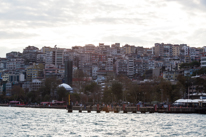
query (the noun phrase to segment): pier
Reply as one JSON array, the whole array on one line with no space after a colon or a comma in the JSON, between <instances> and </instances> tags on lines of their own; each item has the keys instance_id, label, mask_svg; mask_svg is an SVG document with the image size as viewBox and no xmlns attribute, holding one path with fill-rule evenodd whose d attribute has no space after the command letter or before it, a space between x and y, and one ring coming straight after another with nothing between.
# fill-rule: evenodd
<instances>
[{"instance_id":1,"label":"pier","mask_svg":"<svg viewBox=\"0 0 206 137\"><path fill-rule=\"evenodd\" d=\"M72 109L67 109L70 114L73 110L76 110L80 112L84 112L83 111L90 113L92 111L96 111L97 113L101 113L99 112L103 111L107 113L111 112L118 113L120 112L125 113L181 113L190 114L195 113L202 114L206 114L206 108L201 108L183 107L173 107L165 108L147 107L138 107L140 106L134 107L124 107L117 106L119 107L108 108L106 107L100 108L96 106L86 106L88 107L73 106Z\"/></svg>"},{"instance_id":2,"label":"pier","mask_svg":"<svg viewBox=\"0 0 206 137\"><path fill-rule=\"evenodd\" d=\"M69 112L67 113L71 113L74 111L78 111L79 113L86 112L90 113L93 112L102 113L100 112L111 113L109 112L116 113L154 113L175 113L190 114L194 113L201 114L206 114L206 108L204 107L172 107L166 108L148 107L142 107L136 106L138 107L132 106L127 107L123 106L118 106L111 108L106 107L92 106L80 107L82 106L73 106L69 108L68 106L52 106L34 105L16 105L0 104L1 107L10 107L8 106L15 107L33 108L56 109L65 109Z\"/></svg>"}]
</instances>

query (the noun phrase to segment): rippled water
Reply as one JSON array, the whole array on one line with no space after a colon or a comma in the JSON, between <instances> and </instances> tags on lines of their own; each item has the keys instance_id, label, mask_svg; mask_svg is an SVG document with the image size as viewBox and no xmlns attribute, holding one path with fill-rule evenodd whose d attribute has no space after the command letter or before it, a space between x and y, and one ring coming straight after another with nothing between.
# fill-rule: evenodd
<instances>
[{"instance_id":1,"label":"rippled water","mask_svg":"<svg viewBox=\"0 0 206 137\"><path fill-rule=\"evenodd\" d=\"M82 113L75 111L72 113L67 113L67 111L63 109L49 109L27 108L5 107L0 107L0 136L53 136L94 136L155 136L206 136L206 115L194 114L160 114L156 113L150 114L134 114L112 113L95 113L97 112L87 113L86 111Z\"/></svg>"}]
</instances>

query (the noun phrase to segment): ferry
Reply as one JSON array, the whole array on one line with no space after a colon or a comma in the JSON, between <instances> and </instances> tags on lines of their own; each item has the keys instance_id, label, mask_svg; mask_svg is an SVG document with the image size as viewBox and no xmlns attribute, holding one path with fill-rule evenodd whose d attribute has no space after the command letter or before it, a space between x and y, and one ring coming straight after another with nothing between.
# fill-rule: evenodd
<instances>
[{"instance_id":1,"label":"ferry","mask_svg":"<svg viewBox=\"0 0 206 137\"><path fill-rule=\"evenodd\" d=\"M67 102L63 101L52 100L52 102L42 102L39 104L45 106L58 105L66 105L66 103Z\"/></svg>"},{"instance_id":2,"label":"ferry","mask_svg":"<svg viewBox=\"0 0 206 137\"><path fill-rule=\"evenodd\" d=\"M171 105L175 106L190 107L206 107L206 99L179 99L177 100Z\"/></svg>"},{"instance_id":3,"label":"ferry","mask_svg":"<svg viewBox=\"0 0 206 137\"><path fill-rule=\"evenodd\" d=\"M19 101L9 101L9 106L13 106L20 105L18 106L22 105L26 105L24 104L23 104Z\"/></svg>"}]
</instances>

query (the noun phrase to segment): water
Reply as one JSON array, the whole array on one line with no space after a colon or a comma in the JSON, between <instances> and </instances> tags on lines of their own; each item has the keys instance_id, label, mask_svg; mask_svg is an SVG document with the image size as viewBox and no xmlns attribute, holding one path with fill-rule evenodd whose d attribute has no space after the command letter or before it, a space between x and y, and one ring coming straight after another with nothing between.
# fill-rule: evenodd
<instances>
[{"instance_id":1,"label":"water","mask_svg":"<svg viewBox=\"0 0 206 137\"><path fill-rule=\"evenodd\" d=\"M176 136L192 136L190 137L199 136L206 136L206 115L194 114L160 114L156 113L152 114L134 114L112 113L95 113L97 112L87 113L86 111L82 113L75 111L72 113L67 113L67 111L63 109L49 109L27 108L5 107L0 107L0 137L9 136L7 137L16 136L22 136L20 137L29 136L56 136L54 137L61 136L72 136L76 137L93 136L95 137L100 136L119 136L123 137L126 136L130 137L135 136Z\"/></svg>"}]
</instances>

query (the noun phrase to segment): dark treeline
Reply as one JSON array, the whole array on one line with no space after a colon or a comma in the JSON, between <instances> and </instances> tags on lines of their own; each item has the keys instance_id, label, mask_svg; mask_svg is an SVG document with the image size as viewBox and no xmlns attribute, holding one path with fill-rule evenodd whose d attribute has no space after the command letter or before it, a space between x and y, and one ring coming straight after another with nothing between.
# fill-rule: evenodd
<instances>
[{"instance_id":1,"label":"dark treeline","mask_svg":"<svg viewBox=\"0 0 206 137\"><path fill-rule=\"evenodd\" d=\"M192 79L191 77L185 77L180 74L177 78L178 81L174 83L164 80L160 78L149 82L141 83L134 82L125 76L119 76L114 80L112 80L105 82L105 87L102 89L100 85L94 82L86 82L80 86L79 92L70 94L71 96L71 100L74 104L75 102L84 103L91 102L94 103L114 103L112 102L120 103L125 102L138 103L139 101L146 102L151 102L155 101L162 102L169 102L171 103L180 98L183 98L187 96L188 88L192 85L196 85L196 92L206 92L206 80L199 78ZM25 91L19 86L14 86L11 91L12 95L10 98L4 95L0 96L1 103L5 103L11 100L17 100L26 103L39 103L43 101L59 100L68 101L68 93L65 88L57 86L62 83L58 79L52 78L47 78L44 82L42 87L37 91Z\"/></svg>"}]
</instances>

